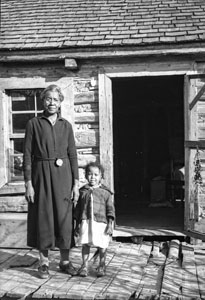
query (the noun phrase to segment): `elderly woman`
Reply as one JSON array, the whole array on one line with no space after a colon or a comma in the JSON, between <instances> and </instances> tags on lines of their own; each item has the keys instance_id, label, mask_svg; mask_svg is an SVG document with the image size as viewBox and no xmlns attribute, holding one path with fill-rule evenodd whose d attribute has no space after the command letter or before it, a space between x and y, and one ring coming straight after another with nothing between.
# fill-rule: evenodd
<instances>
[{"instance_id":1,"label":"elderly woman","mask_svg":"<svg viewBox=\"0 0 205 300\"><path fill-rule=\"evenodd\" d=\"M49 278L49 250L58 247L60 250L60 261L59 266L61 270L71 275L77 275L77 272L69 260L69 250L73 245L73 216L72 218L73 202L77 201L79 195L78 184L78 172L77 155L73 131L71 124L59 115L59 110L64 97L60 89L57 85L50 85L42 92L41 97L45 109L42 116L33 118L27 123L24 145L24 175L26 192L25 196L28 202L28 225L27 242L28 246L39 249L40 259L38 273L40 278Z\"/></svg>"}]
</instances>

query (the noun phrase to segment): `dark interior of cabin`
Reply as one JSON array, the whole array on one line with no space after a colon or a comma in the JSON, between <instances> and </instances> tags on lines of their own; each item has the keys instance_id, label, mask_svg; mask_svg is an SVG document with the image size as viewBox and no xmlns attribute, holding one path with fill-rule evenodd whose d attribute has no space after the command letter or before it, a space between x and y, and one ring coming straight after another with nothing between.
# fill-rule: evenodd
<instances>
[{"instance_id":1,"label":"dark interior of cabin","mask_svg":"<svg viewBox=\"0 0 205 300\"><path fill-rule=\"evenodd\" d=\"M117 220L117 224L133 226L140 228L176 228L183 229L184 185L184 111L183 88L183 76L146 76L148 77L128 78L120 78L112 80L113 92L113 125L114 159L114 179L115 201Z\"/></svg>"}]
</instances>

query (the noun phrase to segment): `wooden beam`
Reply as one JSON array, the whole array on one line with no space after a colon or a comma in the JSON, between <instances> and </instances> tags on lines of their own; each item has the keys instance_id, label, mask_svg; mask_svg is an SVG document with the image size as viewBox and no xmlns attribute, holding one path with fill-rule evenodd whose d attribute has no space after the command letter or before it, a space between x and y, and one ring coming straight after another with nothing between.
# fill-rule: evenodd
<instances>
[{"instance_id":1,"label":"wooden beam","mask_svg":"<svg viewBox=\"0 0 205 300\"><path fill-rule=\"evenodd\" d=\"M95 162L98 161L99 163L99 154L87 154L89 155L83 154L85 155L78 154L78 162L79 168L82 167L80 168L84 168L87 164L91 162Z\"/></svg>"},{"instance_id":2,"label":"wooden beam","mask_svg":"<svg viewBox=\"0 0 205 300\"><path fill-rule=\"evenodd\" d=\"M75 123L94 123L92 122L98 123L99 121L99 113L97 112L85 112L81 113L76 113L75 116Z\"/></svg>"},{"instance_id":3,"label":"wooden beam","mask_svg":"<svg viewBox=\"0 0 205 300\"><path fill-rule=\"evenodd\" d=\"M202 140L198 141L185 141L185 147L194 149L198 147L200 149L205 149L205 140Z\"/></svg>"},{"instance_id":4,"label":"wooden beam","mask_svg":"<svg viewBox=\"0 0 205 300\"><path fill-rule=\"evenodd\" d=\"M0 188L0 200L1 198L1 197L11 195L20 195L25 194L25 189L24 182L20 182L16 184L12 184L4 185L4 186Z\"/></svg>"},{"instance_id":5,"label":"wooden beam","mask_svg":"<svg viewBox=\"0 0 205 300\"><path fill-rule=\"evenodd\" d=\"M90 130L88 131L77 131L75 132L76 146L79 148L96 147L100 146L99 145L99 130Z\"/></svg>"},{"instance_id":6,"label":"wooden beam","mask_svg":"<svg viewBox=\"0 0 205 300\"><path fill-rule=\"evenodd\" d=\"M0 211L1 213L10 212L27 212L28 208L28 204L26 200L24 195L20 195L22 196L8 196L0 197Z\"/></svg>"},{"instance_id":7,"label":"wooden beam","mask_svg":"<svg viewBox=\"0 0 205 300\"><path fill-rule=\"evenodd\" d=\"M98 95L97 91L95 94L92 90L92 92L88 91L89 92L79 92L74 94L74 102L76 105L80 104L97 102L98 100Z\"/></svg>"},{"instance_id":8,"label":"wooden beam","mask_svg":"<svg viewBox=\"0 0 205 300\"><path fill-rule=\"evenodd\" d=\"M27 226L27 213L22 212L16 213L11 213L5 212L7 213L1 213L0 216L1 231L0 232L0 247L11 247L22 248L26 248Z\"/></svg>"},{"instance_id":9,"label":"wooden beam","mask_svg":"<svg viewBox=\"0 0 205 300\"><path fill-rule=\"evenodd\" d=\"M100 140L99 138L100 152L100 161L103 165L105 169L105 184L112 190L114 190L113 173L114 173L113 166L113 122L112 118L113 114L112 109L112 86L111 79L103 73L103 69L99 75L99 128L99 132Z\"/></svg>"},{"instance_id":10,"label":"wooden beam","mask_svg":"<svg viewBox=\"0 0 205 300\"><path fill-rule=\"evenodd\" d=\"M195 238L203 241L204 243L205 241L205 234L198 232L190 229L183 232L187 235L187 236Z\"/></svg>"},{"instance_id":11,"label":"wooden beam","mask_svg":"<svg viewBox=\"0 0 205 300\"><path fill-rule=\"evenodd\" d=\"M31 54L25 53L16 55L14 54L8 55L4 55L0 56L0 62L27 62L34 61L32 62L51 61L60 61L58 60L64 61L65 57L65 55L61 55L60 53L56 54L39 54L38 50L36 54Z\"/></svg>"},{"instance_id":12,"label":"wooden beam","mask_svg":"<svg viewBox=\"0 0 205 300\"><path fill-rule=\"evenodd\" d=\"M109 49L111 48L95 48L91 51L90 49L85 48L81 52L77 47L71 52L67 52L64 50L49 50L49 52L45 50L40 51L37 49L31 52L23 51L22 52L18 51L13 54L8 55L6 51L2 52L0 55L0 62L15 62L38 61L48 61L63 60L67 58L72 59L83 59L102 58L125 57L134 57L132 56L139 57L151 56L174 55L174 56L181 55L197 55L197 57L205 55L205 47L198 47L195 45L186 48L184 47L177 48L177 47L168 48L152 49L147 48L133 49L135 50L125 49L121 50L117 48Z\"/></svg>"}]
</instances>

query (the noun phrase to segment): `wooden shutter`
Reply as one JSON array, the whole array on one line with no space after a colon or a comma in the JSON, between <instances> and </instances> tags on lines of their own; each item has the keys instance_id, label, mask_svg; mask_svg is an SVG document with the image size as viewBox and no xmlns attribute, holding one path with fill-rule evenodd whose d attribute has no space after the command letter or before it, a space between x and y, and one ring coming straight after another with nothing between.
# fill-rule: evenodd
<instances>
[{"instance_id":1,"label":"wooden shutter","mask_svg":"<svg viewBox=\"0 0 205 300\"><path fill-rule=\"evenodd\" d=\"M196 76L191 78L187 76L185 82L185 228L190 236L194 236L205 240L205 77Z\"/></svg>"}]
</instances>

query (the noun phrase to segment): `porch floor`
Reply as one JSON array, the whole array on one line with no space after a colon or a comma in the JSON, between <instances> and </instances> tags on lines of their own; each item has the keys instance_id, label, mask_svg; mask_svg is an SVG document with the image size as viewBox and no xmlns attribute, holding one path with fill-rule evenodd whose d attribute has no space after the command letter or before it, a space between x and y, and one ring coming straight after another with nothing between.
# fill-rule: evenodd
<instances>
[{"instance_id":1,"label":"porch floor","mask_svg":"<svg viewBox=\"0 0 205 300\"><path fill-rule=\"evenodd\" d=\"M0 248L0 299L58 299L149 299L183 299L205 299L205 243L195 246L180 241L176 239L162 242L156 241L141 241L137 243L132 237L133 242L112 241L108 250L106 262L106 276L99 278L96 277L96 267L99 261L93 261L92 256L95 250L93 247L89 264L89 276L85 278L77 277L79 276L71 277L61 272L58 267L59 257L59 251L50 251L50 278L46 280L39 279L37 275L38 257L38 251L31 249L18 249ZM80 268L81 258L81 247L72 248L71 254L71 258L76 268Z\"/></svg>"}]
</instances>

